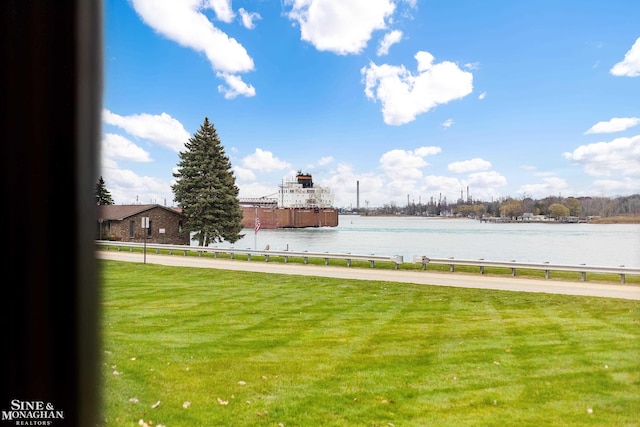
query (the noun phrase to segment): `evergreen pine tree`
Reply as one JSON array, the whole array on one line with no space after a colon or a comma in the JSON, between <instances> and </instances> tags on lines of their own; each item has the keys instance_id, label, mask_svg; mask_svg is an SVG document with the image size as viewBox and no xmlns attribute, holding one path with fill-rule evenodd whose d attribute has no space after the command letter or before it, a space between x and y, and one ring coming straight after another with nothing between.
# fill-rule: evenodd
<instances>
[{"instance_id":1,"label":"evergreen pine tree","mask_svg":"<svg viewBox=\"0 0 640 427\"><path fill-rule=\"evenodd\" d=\"M193 237L201 247L212 243L226 241L233 243L241 238L242 222L243 214L239 204L237 187L230 163L213 124L205 117L203 124L185 145L186 151L178 153L180 160L177 165L177 172L173 174L177 181L172 187L176 201L182 209L185 217L184 226L185 231L194 233Z\"/></svg>"},{"instance_id":2,"label":"evergreen pine tree","mask_svg":"<svg viewBox=\"0 0 640 427\"><path fill-rule=\"evenodd\" d=\"M114 203L112 197L110 193L107 189L105 183L102 176L100 176L98 181L95 187L95 196L97 205L113 205Z\"/></svg>"}]
</instances>

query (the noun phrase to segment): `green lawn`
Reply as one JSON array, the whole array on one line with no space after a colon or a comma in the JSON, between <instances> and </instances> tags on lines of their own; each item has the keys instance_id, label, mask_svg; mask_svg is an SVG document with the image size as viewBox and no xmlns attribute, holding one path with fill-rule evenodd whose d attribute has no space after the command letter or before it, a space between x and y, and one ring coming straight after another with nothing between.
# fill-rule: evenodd
<instances>
[{"instance_id":1,"label":"green lawn","mask_svg":"<svg viewBox=\"0 0 640 427\"><path fill-rule=\"evenodd\" d=\"M140 420L169 427L184 426L533 426L549 425L640 426L640 305L637 301L440 287L176 267L109 261L100 261L103 284L103 392L105 425L137 426Z\"/></svg>"}]
</instances>

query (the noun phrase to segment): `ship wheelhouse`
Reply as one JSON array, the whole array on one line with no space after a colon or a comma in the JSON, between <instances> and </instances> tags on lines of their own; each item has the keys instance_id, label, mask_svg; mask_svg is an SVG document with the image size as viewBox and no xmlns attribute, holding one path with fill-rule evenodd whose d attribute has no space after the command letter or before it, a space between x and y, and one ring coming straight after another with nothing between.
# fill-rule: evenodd
<instances>
[{"instance_id":1,"label":"ship wheelhouse","mask_svg":"<svg viewBox=\"0 0 640 427\"><path fill-rule=\"evenodd\" d=\"M296 175L295 180L289 180L283 183L279 189L279 195L278 206L281 208L329 208L333 207L333 196L328 188L324 187L315 187L311 174L304 174L300 172Z\"/></svg>"}]
</instances>

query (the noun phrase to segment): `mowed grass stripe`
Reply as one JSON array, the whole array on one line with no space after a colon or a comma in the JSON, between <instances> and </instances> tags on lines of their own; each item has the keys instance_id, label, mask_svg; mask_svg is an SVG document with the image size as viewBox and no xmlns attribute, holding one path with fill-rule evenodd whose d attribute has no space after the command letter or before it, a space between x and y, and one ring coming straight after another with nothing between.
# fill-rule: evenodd
<instances>
[{"instance_id":1,"label":"mowed grass stripe","mask_svg":"<svg viewBox=\"0 0 640 427\"><path fill-rule=\"evenodd\" d=\"M497 291L175 267L101 260L103 288L104 416L107 425L137 425L140 419L167 426L318 426L531 425L640 425L640 302L627 300Z\"/></svg>"}]
</instances>

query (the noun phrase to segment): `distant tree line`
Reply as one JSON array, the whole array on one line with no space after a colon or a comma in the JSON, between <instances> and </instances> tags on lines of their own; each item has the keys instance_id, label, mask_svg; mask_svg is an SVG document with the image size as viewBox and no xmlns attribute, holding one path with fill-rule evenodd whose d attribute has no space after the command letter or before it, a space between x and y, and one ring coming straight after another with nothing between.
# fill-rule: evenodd
<instances>
[{"instance_id":1,"label":"distant tree line","mask_svg":"<svg viewBox=\"0 0 640 427\"><path fill-rule=\"evenodd\" d=\"M526 197L519 199L508 197L493 201L467 201L459 200L454 203L447 203L446 199L437 201L432 200L427 203L418 203L412 202L402 206L392 202L379 207L359 210L361 214L376 215L393 215L397 214L421 216L503 217L514 218L520 217L525 214L540 215L552 218L572 216L582 218L591 217L636 216L640 215L640 194L612 198L606 197L571 197L551 196L540 199Z\"/></svg>"}]
</instances>

